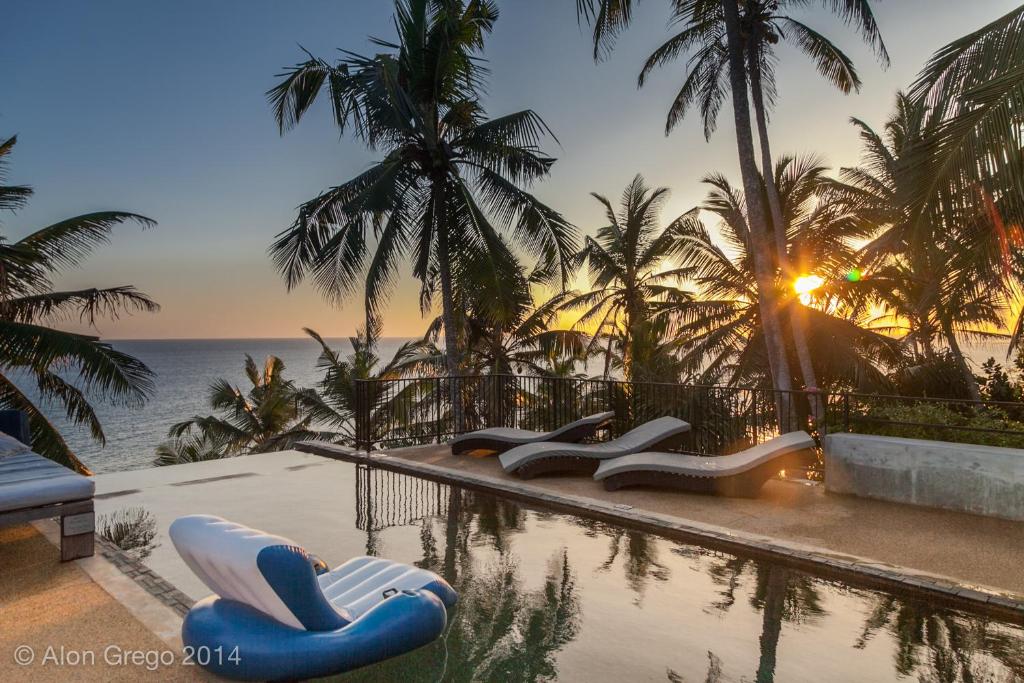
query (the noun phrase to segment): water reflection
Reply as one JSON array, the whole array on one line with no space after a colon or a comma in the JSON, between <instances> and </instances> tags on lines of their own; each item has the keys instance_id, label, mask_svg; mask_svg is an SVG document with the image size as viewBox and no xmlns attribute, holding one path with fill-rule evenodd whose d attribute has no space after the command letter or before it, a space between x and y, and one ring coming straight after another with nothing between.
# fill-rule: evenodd
<instances>
[{"instance_id":1,"label":"water reflection","mask_svg":"<svg viewBox=\"0 0 1024 683\"><path fill-rule=\"evenodd\" d=\"M909 680L955 683L973 681L1024 682L1024 633L1022 629L816 578L784 567L731 556L590 520L534 510L492 496L361 467L356 478L357 522L370 553L378 550L440 573L460 592L460 604L443 639L409 655L338 678L345 681L439 681L661 680L680 681Z\"/></svg>"},{"instance_id":2,"label":"water reflection","mask_svg":"<svg viewBox=\"0 0 1024 683\"><path fill-rule=\"evenodd\" d=\"M1019 677L1024 670L1024 641L1019 635L991 625L985 619L959 614L919 602L901 601L890 596L876 596L874 606L854 647L862 649L883 630L893 635L898 645L893 656L896 671L907 676L914 675L921 681L977 681L1000 680L997 675L999 669L1015 671Z\"/></svg>"}]
</instances>

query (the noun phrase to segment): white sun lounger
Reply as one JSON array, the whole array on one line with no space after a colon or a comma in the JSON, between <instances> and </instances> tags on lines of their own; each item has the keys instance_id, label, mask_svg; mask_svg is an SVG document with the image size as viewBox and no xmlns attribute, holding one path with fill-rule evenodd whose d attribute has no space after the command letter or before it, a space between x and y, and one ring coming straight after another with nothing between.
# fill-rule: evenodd
<instances>
[{"instance_id":1,"label":"white sun lounger","mask_svg":"<svg viewBox=\"0 0 1024 683\"><path fill-rule=\"evenodd\" d=\"M498 427L480 430L456 436L451 443L452 452L457 455L477 450L487 450L501 453L523 444L549 441L574 443L594 435L600 429L610 424L615 415L613 410L590 415L548 432L541 432L523 429Z\"/></svg>"},{"instance_id":2,"label":"white sun lounger","mask_svg":"<svg viewBox=\"0 0 1024 683\"><path fill-rule=\"evenodd\" d=\"M674 417L661 417L641 425L619 437L606 442L590 444L572 444L548 442L525 444L512 449L500 456L500 462L505 472L516 473L523 478L529 478L545 472L578 471L592 473L601 461L619 457L642 450L672 448L680 443L690 429L689 423Z\"/></svg>"},{"instance_id":3,"label":"white sun lounger","mask_svg":"<svg viewBox=\"0 0 1024 683\"><path fill-rule=\"evenodd\" d=\"M593 478L603 482L606 490L616 490L622 487L640 485L678 488L691 491L738 497L756 497L767 480L785 469L805 466L814 462L816 458L814 439L804 431L794 431L774 438L735 454L709 457L660 452L638 452L601 463Z\"/></svg>"}]
</instances>

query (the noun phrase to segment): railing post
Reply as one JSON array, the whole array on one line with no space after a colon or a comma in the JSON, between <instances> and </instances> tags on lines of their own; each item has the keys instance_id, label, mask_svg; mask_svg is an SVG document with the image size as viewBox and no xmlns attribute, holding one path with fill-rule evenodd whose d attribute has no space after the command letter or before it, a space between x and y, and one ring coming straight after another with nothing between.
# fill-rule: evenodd
<instances>
[{"instance_id":1,"label":"railing post","mask_svg":"<svg viewBox=\"0 0 1024 683\"><path fill-rule=\"evenodd\" d=\"M435 437L436 443L440 444L442 436L442 404L441 381L441 377L434 377L434 388L435 424Z\"/></svg>"},{"instance_id":2,"label":"railing post","mask_svg":"<svg viewBox=\"0 0 1024 683\"><path fill-rule=\"evenodd\" d=\"M843 421L843 432L850 432L850 399L849 392L844 392L843 397L843 404L844 402L843 412L844 416Z\"/></svg>"},{"instance_id":3,"label":"railing post","mask_svg":"<svg viewBox=\"0 0 1024 683\"><path fill-rule=\"evenodd\" d=\"M758 421L759 414L758 391L755 387L751 391L752 396L753 422L753 445L759 444L759 419Z\"/></svg>"},{"instance_id":4,"label":"railing post","mask_svg":"<svg viewBox=\"0 0 1024 683\"><path fill-rule=\"evenodd\" d=\"M367 380L359 379L355 379L355 429L356 449L369 452L371 447L370 440L370 411Z\"/></svg>"}]
</instances>

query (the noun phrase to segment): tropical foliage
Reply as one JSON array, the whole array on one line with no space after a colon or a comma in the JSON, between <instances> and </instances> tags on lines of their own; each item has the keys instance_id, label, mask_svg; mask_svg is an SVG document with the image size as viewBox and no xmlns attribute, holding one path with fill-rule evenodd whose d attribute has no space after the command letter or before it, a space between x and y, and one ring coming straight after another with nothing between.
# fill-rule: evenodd
<instances>
[{"instance_id":1,"label":"tropical foliage","mask_svg":"<svg viewBox=\"0 0 1024 683\"><path fill-rule=\"evenodd\" d=\"M680 251L682 226L690 217L684 216L663 229L658 227L659 213L669 191L665 188L650 189L638 174L623 192L618 211L606 197L593 193L594 198L604 206L608 224L597 229L595 237L587 237L582 250L575 256L578 262L587 266L592 290L574 295L565 304L566 308L583 310L575 326L580 329L593 328L591 349L603 343L607 346L604 376L608 376L612 360L616 358L626 380L644 378L647 366L635 364L638 347L649 361L658 355L656 333L666 317L678 311L681 305L691 300L691 294L680 287L679 279L684 272L665 265Z\"/></svg>"},{"instance_id":2,"label":"tropical foliage","mask_svg":"<svg viewBox=\"0 0 1024 683\"><path fill-rule=\"evenodd\" d=\"M544 264L545 271L564 283L568 261L575 246L575 229L557 212L542 203L522 187L546 176L555 160L542 153L538 144L551 133L538 115L529 109L490 120L479 101L487 73L480 56L499 13L495 3L483 0L401 0L396 3L397 42L375 40L384 51L370 58L350 53L335 64L313 57L291 69L268 95L282 132L300 122L321 92L329 99L337 127L383 153L383 159L355 178L329 190L301 206L296 222L279 236L270 253L291 287L308 275L325 294L337 301L365 281L366 310L376 313L393 285L401 262L409 258L421 287L421 305L426 312L440 289L446 363L453 374L461 369L466 324L457 305L459 273L485 262L494 287L516 280L517 261L501 234L513 235L517 246Z\"/></svg>"},{"instance_id":3,"label":"tropical foliage","mask_svg":"<svg viewBox=\"0 0 1024 683\"><path fill-rule=\"evenodd\" d=\"M168 435L172 440L158 450L156 465L175 464L242 454L287 450L298 441L332 436L313 429L313 415L303 409L303 392L284 376L285 364L276 356L267 356L261 368L250 355L245 356L244 372L251 386L245 391L224 379L217 379L209 388L208 403L217 415L195 416L171 427Z\"/></svg>"},{"instance_id":4,"label":"tropical foliage","mask_svg":"<svg viewBox=\"0 0 1024 683\"><path fill-rule=\"evenodd\" d=\"M321 348L316 368L324 374L316 389L305 389L298 392L297 397L302 410L312 419L312 423L331 432L333 439L346 443L353 443L357 438L355 421L357 402L363 399L368 407L369 438L381 436L387 426L395 424L396 413L401 413L394 406L402 405L407 396L401 393L389 397L379 392L380 384L371 383L364 385L371 394L361 397L357 396L357 380L389 380L420 372L428 371L434 358L438 355L436 348L424 341L407 342L401 345L389 362L383 364L377 353L382 327L379 319L370 317L355 337L348 338L354 352L345 358L331 347L318 333L309 329L304 330Z\"/></svg>"},{"instance_id":5,"label":"tropical foliage","mask_svg":"<svg viewBox=\"0 0 1024 683\"><path fill-rule=\"evenodd\" d=\"M136 311L154 312L160 307L147 296L131 286L64 291L55 288L55 278L69 269L79 267L95 248L108 244L113 228L123 223L135 223L145 228L156 224L142 215L119 211L106 211L80 215L54 223L13 241L0 233L0 407L24 412L29 420L34 451L84 474L90 471L76 456L56 426L45 414L47 408L57 406L71 424L85 427L96 442L105 443L105 433L93 405L96 399L129 408L141 406L153 391L153 375L141 361L92 336L58 329L60 323L75 322L95 328L100 321ZM17 141L13 136L0 143L0 211L15 212L24 207L34 192L29 186L7 184L9 159ZM39 401L24 391L27 384L33 385Z\"/></svg>"},{"instance_id":6,"label":"tropical foliage","mask_svg":"<svg viewBox=\"0 0 1024 683\"><path fill-rule=\"evenodd\" d=\"M686 311L677 330L687 369L702 376L700 381L771 387L771 378L767 376L760 309L754 305L756 282L750 272L751 244L742 193L720 174L705 177L712 190L701 208L717 218L716 238L704 223L692 218L680 223L680 262L687 277L695 282L702 298L694 308ZM856 239L863 237L865 227L860 218L829 198L831 184L822 165L814 157L780 159L773 171L785 222L778 230L786 239L786 257L807 272L821 272L826 278L850 270L856 261ZM844 307L839 299L823 298L818 306L810 306L791 295L791 285L780 269L776 283L776 300L783 302L780 317L785 320L798 315L806 318L810 344L815 351L815 370L823 386L833 390L848 389L866 390L886 388L886 370L901 362L900 346L894 339L861 327L864 317L860 309Z\"/></svg>"}]
</instances>

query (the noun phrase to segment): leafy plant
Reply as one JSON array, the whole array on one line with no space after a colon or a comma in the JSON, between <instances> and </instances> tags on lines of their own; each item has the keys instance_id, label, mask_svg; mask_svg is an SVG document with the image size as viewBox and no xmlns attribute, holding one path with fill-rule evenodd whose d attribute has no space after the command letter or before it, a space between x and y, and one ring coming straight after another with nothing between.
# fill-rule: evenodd
<instances>
[{"instance_id":1,"label":"leafy plant","mask_svg":"<svg viewBox=\"0 0 1024 683\"><path fill-rule=\"evenodd\" d=\"M143 507L130 507L117 510L112 513L98 515L96 521L96 530L99 535L138 560L145 560L159 544L153 542L157 535L155 516Z\"/></svg>"}]
</instances>

